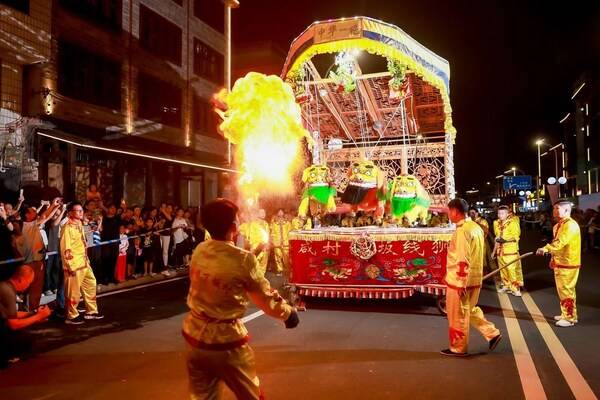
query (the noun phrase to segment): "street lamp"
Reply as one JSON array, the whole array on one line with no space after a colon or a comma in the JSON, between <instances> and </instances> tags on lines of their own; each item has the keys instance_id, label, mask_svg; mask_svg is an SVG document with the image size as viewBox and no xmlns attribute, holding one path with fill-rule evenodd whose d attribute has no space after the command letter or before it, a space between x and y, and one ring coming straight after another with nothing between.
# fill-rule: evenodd
<instances>
[{"instance_id":1,"label":"street lamp","mask_svg":"<svg viewBox=\"0 0 600 400\"><path fill-rule=\"evenodd\" d=\"M516 172L517 168L513 166L512 168L511 166L512 173L513 171L513 176L516 176Z\"/></svg>"}]
</instances>

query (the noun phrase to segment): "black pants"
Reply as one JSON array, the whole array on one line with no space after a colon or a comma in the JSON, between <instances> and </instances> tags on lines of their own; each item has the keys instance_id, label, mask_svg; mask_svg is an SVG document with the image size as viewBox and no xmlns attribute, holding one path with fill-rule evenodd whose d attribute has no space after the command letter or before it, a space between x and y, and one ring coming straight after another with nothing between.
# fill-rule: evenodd
<instances>
[{"instance_id":1,"label":"black pants","mask_svg":"<svg viewBox=\"0 0 600 400\"><path fill-rule=\"evenodd\" d=\"M91 266L95 276L99 278L103 276L102 265L102 247L89 247L88 250L88 255L90 262Z\"/></svg>"},{"instance_id":2,"label":"black pants","mask_svg":"<svg viewBox=\"0 0 600 400\"><path fill-rule=\"evenodd\" d=\"M58 285L59 274L63 274L62 273L61 259L59 254L48 256L46 263L45 276L44 287L44 291L57 289Z\"/></svg>"},{"instance_id":3,"label":"black pants","mask_svg":"<svg viewBox=\"0 0 600 400\"><path fill-rule=\"evenodd\" d=\"M111 282L115 283L115 270L118 254L119 254L118 243L113 244L107 244L102 247L102 264L100 270L102 273L101 278L97 278L102 284L106 284Z\"/></svg>"}]
</instances>

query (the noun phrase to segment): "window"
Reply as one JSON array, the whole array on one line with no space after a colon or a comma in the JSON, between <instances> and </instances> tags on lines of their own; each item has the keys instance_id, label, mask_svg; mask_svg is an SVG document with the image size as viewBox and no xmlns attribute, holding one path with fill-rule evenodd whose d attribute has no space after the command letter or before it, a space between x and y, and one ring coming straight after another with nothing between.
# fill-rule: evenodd
<instances>
[{"instance_id":1,"label":"window","mask_svg":"<svg viewBox=\"0 0 600 400\"><path fill-rule=\"evenodd\" d=\"M140 5L140 43L141 47L159 57L174 64L181 66L182 58L182 31L179 27L143 5Z\"/></svg>"},{"instance_id":2,"label":"window","mask_svg":"<svg viewBox=\"0 0 600 400\"><path fill-rule=\"evenodd\" d=\"M15 9L22 12L22 13L29 14L29 5L30 1L28 0L0 0L0 4L3 4L7 6Z\"/></svg>"},{"instance_id":3,"label":"window","mask_svg":"<svg viewBox=\"0 0 600 400\"><path fill-rule=\"evenodd\" d=\"M122 0L59 0L62 7L92 22L113 30L120 30L122 25Z\"/></svg>"},{"instance_id":4,"label":"window","mask_svg":"<svg viewBox=\"0 0 600 400\"><path fill-rule=\"evenodd\" d=\"M58 91L63 95L89 103L117 110L121 110L121 67L119 63L88 51L73 44L65 42L59 42L58 51Z\"/></svg>"},{"instance_id":5,"label":"window","mask_svg":"<svg viewBox=\"0 0 600 400\"><path fill-rule=\"evenodd\" d=\"M139 112L139 116L141 117L175 127L181 127L181 110L182 94L181 89L169 83L140 72L138 80Z\"/></svg>"},{"instance_id":6,"label":"window","mask_svg":"<svg viewBox=\"0 0 600 400\"><path fill-rule=\"evenodd\" d=\"M212 104L208 101L194 94L193 98L192 121L192 128L194 132L217 138L221 138L221 135L217 131L217 125L219 122L218 115L214 112Z\"/></svg>"},{"instance_id":7,"label":"window","mask_svg":"<svg viewBox=\"0 0 600 400\"><path fill-rule=\"evenodd\" d=\"M212 82L218 85L224 85L224 56L203 42L196 38L194 38L194 64L193 68L195 74Z\"/></svg>"},{"instance_id":8,"label":"window","mask_svg":"<svg viewBox=\"0 0 600 400\"><path fill-rule=\"evenodd\" d=\"M224 33L224 5L222 0L194 0L194 16L201 20L219 32Z\"/></svg>"}]
</instances>

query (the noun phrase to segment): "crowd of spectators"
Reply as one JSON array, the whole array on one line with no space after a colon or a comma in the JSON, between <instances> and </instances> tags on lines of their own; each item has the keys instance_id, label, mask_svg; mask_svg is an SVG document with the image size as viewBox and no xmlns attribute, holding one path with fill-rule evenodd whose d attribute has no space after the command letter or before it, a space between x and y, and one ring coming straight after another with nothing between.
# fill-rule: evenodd
<instances>
[{"instance_id":1,"label":"crowd of spectators","mask_svg":"<svg viewBox=\"0 0 600 400\"><path fill-rule=\"evenodd\" d=\"M585 252L600 252L600 205L597 210L591 209L582 210L578 208L573 209L571 216L579 225L581 230L582 250ZM543 234L546 241L551 241L553 236L553 225L557 222L553 218L551 211L539 211L541 212L529 213L524 216L523 221L528 228L539 230Z\"/></svg>"},{"instance_id":2,"label":"crowd of spectators","mask_svg":"<svg viewBox=\"0 0 600 400\"><path fill-rule=\"evenodd\" d=\"M186 267L195 244L203 240L205 233L198 222L197 209L177 207L169 203L163 203L158 207L129 206L124 199L119 205L103 202L101 196L92 184L84 202L84 228L90 262L99 285L109 285L145 276L153 276L159 273L169 276L176 270ZM28 204L22 193L17 204L0 203L0 281L8 279L20 264L27 264L34 270L35 276L24 299L26 309L38 309L42 295L52 295L60 289L62 269L59 245L61 227L66 221L66 204L60 198L35 204ZM2 261L17 259L21 261L8 263Z\"/></svg>"}]
</instances>

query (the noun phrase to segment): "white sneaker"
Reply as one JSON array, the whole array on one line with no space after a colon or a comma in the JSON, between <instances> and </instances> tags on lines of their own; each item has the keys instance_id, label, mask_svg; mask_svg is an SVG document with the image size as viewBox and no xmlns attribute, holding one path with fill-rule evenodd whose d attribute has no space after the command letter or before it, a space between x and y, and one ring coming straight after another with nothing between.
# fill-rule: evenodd
<instances>
[{"instance_id":1,"label":"white sneaker","mask_svg":"<svg viewBox=\"0 0 600 400\"><path fill-rule=\"evenodd\" d=\"M553 318L556 322L557 321L563 320L563 317L560 315L556 315L558 316L554 316ZM579 321L577 320L572 321L575 323L576 323Z\"/></svg>"},{"instance_id":2,"label":"white sneaker","mask_svg":"<svg viewBox=\"0 0 600 400\"><path fill-rule=\"evenodd\" d=\"M508 288L502 286L498 286L500 287L497 287L497 292L500 293L506 293L508 290Z\"/></svg>"},{"instance_id":3,"label":"white sneaker","mask_svg":"<svg viewBox=\"0 0 600 400\"><path fill-rule=\"evenodd\" d=\"M575 323L573 322L568 321L564 319L561 319L555 323L556 326L561 327L571 327L575 325Z\"/></svg>"},{"instance_id":4,"label":"white sneaker","mask_svg":"<svg viewBox=\"0 0 600 400\"><path fill-rule=\"evenodd\" d=\"M522 297L522 295L520 291L521 290L514 290L509 292L511 293L511 294L517 297Z\"/></svg>"},{"instance_id":5,"label":"white sneaker","mask_svg":"<svg viewBox=\"0 0 600 400\"><path fill-rule=\"evenodd\" d=\"M167 276L167 277L171 275L171 273L167 270L165 270L161 272L162 275Z\"/></svg>"}]
</instances>

